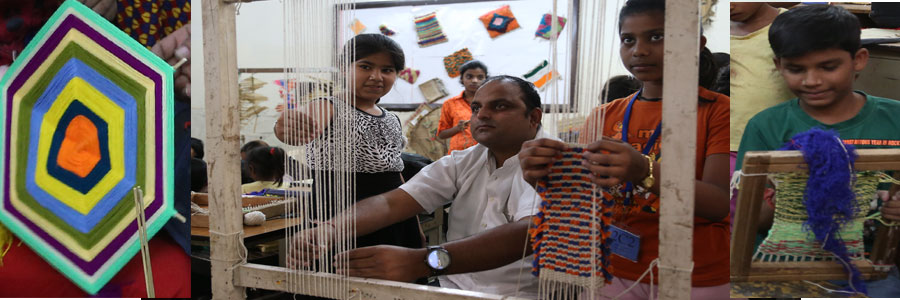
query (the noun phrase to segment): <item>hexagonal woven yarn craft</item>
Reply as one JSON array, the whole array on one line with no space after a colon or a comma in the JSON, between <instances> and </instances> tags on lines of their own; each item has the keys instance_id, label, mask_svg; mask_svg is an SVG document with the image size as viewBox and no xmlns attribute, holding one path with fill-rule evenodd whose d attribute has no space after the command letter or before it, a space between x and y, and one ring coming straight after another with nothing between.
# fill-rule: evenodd
<instances>
[{"instance_id":1,"label":"hexagonal woven yarn craft","mask_svg":"<svg viewBox=\"0 0 900 300\"><path fill-rule=\"evenodd\" d=\"M132 190L136 185L144 191L144 212L147 218L146 229L149 237L154 236L173 215L173 69L146 48L85 6L74 0L67 0L50 18L0 80L2 149L0 191L0 222L56 269L88 293L95 295L139 250L138 228Z\"/></svg>"}]
</instances>

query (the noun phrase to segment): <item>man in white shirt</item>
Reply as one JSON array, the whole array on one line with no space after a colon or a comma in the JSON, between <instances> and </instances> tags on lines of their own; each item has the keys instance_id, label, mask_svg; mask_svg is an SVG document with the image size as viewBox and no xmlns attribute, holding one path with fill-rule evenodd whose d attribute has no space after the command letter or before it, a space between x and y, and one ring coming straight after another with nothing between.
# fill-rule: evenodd
<instances>
[{"instance_id":1,"label":"man in white shirt","mask_svg":"<svg viewBox=\"0 0 900 300\"><path fill-rule=\"evenodd\" d=\"M523 142L536 138L552 137L539 129L542 115L539 96L531 83L512 76L496 76L488 79L475 95L472 104L473 115L470 121L473 137L479 144L461 151L455 151L423 169L407 183L389 192L362 200L356 204L356 235L363 235L426 211L431 212L452 202L447 235L448 243L425 249L414 249L384 245L361 248L339 254L350 258L347 266L338 266L338 271L353 276L411 282L417 278L438 274L441 286L488 293L537 298L537 280L531 273L531 247L526 247L529 222L540 206L540 198L524 180L517 156ZM345 213L325 223L350 222L352 218ZM303 241L315 242L315 235L311 230L300 235ZM302 250L316 247L298 247Z\"/></svg>"}]
</instances>

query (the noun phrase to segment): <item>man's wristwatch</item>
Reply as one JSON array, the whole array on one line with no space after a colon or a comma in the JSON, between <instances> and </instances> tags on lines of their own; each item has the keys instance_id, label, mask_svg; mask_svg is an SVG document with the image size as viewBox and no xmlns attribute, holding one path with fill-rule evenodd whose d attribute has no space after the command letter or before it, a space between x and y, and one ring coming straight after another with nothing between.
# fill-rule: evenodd
<instances>
[{"instance_id":1,"label":"man's wristwatch","mask_svg":"<svg viewBox=\"0 0 900 300\"><path fill-rule=\"evenodd\" d=\"M655 178L653 176L653 161L651 157L647 155L643 155L648 161L648 172L647 177L646 177L640 182L640 186L648 190L653 186L655 182Z\"/></svg>"},{"instance_id":2,"label":"man's wristwatch","mask_svg":"<svg viewBox=\"0 0 900 300\"><path fill-rule=\"evenodd\" d=\"M450 266L451 260L449 252L441 246L428 246L425 258L425 262L431 271L431 276L436 276L440 275Z\"/></svg>"}]
</instances>

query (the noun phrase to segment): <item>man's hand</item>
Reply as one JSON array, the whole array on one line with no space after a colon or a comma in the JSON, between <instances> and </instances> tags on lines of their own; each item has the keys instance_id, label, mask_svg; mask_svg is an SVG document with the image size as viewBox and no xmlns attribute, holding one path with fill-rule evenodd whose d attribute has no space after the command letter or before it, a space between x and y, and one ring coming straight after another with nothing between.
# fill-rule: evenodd
<instances>
[{"instance_id":1,"label":"man's hand","mask_svg":"<svg viewBox=\"0 0 900 300\"><path fill-rule=\"evenodd\" d=\"M900 191L897 192L888 200L889 193L878 193L882 201L882 209L881 207L882 216L884 219L892 221L900 221Z\"/></svg>"},{"instance_id":2,"label":"man's hand","mask_svg":"<svg viewBox=\"0 0 900 300\"><path fill-rule=\"evenodd\" d=\"M327 252L330 248L335 236L334 228L330 223L321 222L317 227L306 229L297 233L289 242L288 247L291 248L286 257L286 263L288 267L293 269L308 268L311 262L320 259L323 254Z\"/></svg>"},{"instance_id":3,"label":"man's hand","mask_svg":"<svg viewBox=\"0 0 900 300\"><path fill-rule=\"evenodd\" d=\"M555 140L544 138L527 141L523 144L518 156L525 181L532 185L542 178L549 174L551 165L555 162L556 158L565 147L565 143Z\"/></svg>"},{"instance_id":4,"label":"man's hand","mask_svg":"<svg viewBox=\"0 0 900 300\"><path fill-rule=\"evenodd\" d=\"M604 137L599 141L589 144L583 156L584 160L584 164L591 172L591 179L596 184L605 187L611 187L626 182L638 182L647 177L649 169L648 161L642 155L630 145L620 140L613 139Z\"/></svg>"},{"instance_id":5,"label":"man's hand","mask_svg":"<svg viewBox=\"0 0 900 300\"><path fill-rule=\"evenodd\" d=\"M175 69L173 73L175 93L177 97L185 97L190 98L191 75L190 52L191 45L190 22L177 30L159 40L150 50L164 60L172 67L184 58L188 60Z\"/></svg>"},{"instance_id":6,"label":"man's hand","mask_svg":"<svg viewBox=\"0 0 900 300\"><path fill-rule=\"evenodd\" d=\"M337 272L348 276L381 279L405 282L414 282L416 279L429 276L430 270L425 262L426 249L414 249L388 245L378 245L350 250L339 254L335 257ZM348 260L345 265L343 260Z\"/></svg>"}]
</instances>

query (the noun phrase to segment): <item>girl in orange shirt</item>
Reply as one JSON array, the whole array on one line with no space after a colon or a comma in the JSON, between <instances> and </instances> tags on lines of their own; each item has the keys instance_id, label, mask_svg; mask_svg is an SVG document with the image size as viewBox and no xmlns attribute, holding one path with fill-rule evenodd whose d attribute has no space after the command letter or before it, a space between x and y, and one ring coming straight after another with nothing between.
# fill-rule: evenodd
<instances>
[{"instance_id":1,"label":"girl in orange shirt","mask_svg":"<svg viewBox=\"0 0 900 300\"><path fill-rule=\"evenodd\" d=\"M638 285L619 299L648 299L650 288L649 276L640 279L641 275L659 255L659 171L661 167L660 128L661 123L665 2L661 0L629 0L621 10L619 20L620 54L623 63L632 75L642 82L642 90L628 97L616 100L593 110L578 142L586 144L585 163L592 172L591 180L615 194L609 195L614 201L612 230L620 230L635 235L638 244L635 251L618 253L614 252L610 259L610 272L616 277L599 292L610 297L616 296L632 285ZM694 268L692 274L692 299L729 299L729 244L730 240L728 188L729 138L729 97L699 87L696 152L694 242L693 248ZM525 180L532 183L547 175L554 158L565 146L562 142L541 139L526 142L519 154ZM716 72L706 72L708 63L701 54L701 79ZM601 114L606 117L603 126L598 126ZM701 47L705 42L705 38L701 38Z\"/></svg>"},{"instance_id":2,"label":"girl in orange shirt","mask_svg":"<svg viewBox=\"0 0 900 300\"><path fill-rule=\"evenodd\" d=\"M460 83L464 85L465 89L462 93L445 101L442 108L437 137L443 139L450 138L450 146L447 154L455 150L463 150L478 143L472 137L468 124L470 118L472 114L470 105L477 90L486 79L488 70L486 66L480 61L473 60L466 63L461 66L459 72L461 74Z\"/></svg>"}]
</instances>

